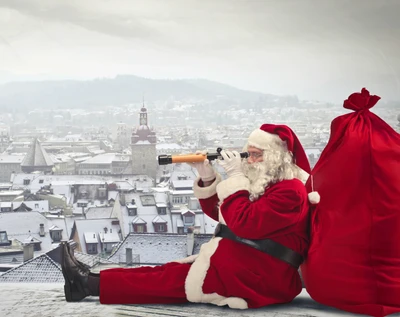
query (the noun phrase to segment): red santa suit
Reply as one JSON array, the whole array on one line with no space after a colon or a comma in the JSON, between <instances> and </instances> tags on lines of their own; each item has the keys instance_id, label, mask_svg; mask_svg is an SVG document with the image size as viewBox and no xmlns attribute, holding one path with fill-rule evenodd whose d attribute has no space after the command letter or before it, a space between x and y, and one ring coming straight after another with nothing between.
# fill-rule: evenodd
<instances>
[{"instance_id":1,"label":"red santa suit","mask_svg":"<svg viewBox=\"0 0 400 317\"><path fill-rule=\"evenodd\" d=\"M298 272L295 268L280 260L249 246L240 244L231 240L215 237L210 242L203 244L198 257L191 267L186 280L186 293L189 301L211 303L219 305L228 305L233 308L255 308L271 304L289 302L300 293L302 286ZM204 212L213 219L225 224L238 236L249 239L271 239L296 251L304 256L308 245L308 239L306 233L308 214L308 200L305 188L301 181L296 179L282 181L267 188L264 194L252 203L249 199L249 179L235 177L218 183L218 197L215 191L219 178L209 187L203 188L196 184L194 189ZM220 209L216 208L219 200L223 201Z\"/></svg>"},{"instance_id":2,"label":"red santa suit","mask_svg":"<svg viewBox=\"0 0 400 317\"><path fill-rule=\"evenodd\" d=\"M199 254L180 261L156 267L148 267L128 269L112 269L100 271L100 302L104 304L145 303L181 303L186 302L207 303L239 309L254 308L272 304L289 302L301 292L302 284L297 269L283 261L249 246L230 240L214 236L209 242L202 245ZM226 225L239 237L249 239L271 239L305 256L308 246L307 228L309 204L306 189L302 182L297 179L283 180L268 187L263 195L254 201L250 201L250 181L245 175L224 180L218 175L210 186L204 187L200 178L195 181L194 188L195 195L199 200L203 210L209 217Z\"/></svg>"}]
</instances>

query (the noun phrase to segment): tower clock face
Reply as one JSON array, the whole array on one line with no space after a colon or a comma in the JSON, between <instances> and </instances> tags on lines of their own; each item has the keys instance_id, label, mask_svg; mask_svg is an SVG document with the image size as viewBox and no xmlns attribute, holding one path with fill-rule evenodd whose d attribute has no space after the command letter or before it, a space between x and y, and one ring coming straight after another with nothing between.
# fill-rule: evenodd
<instances>
[{"instance_id":1,"label":"tower clock face","mask_svg":"<svg viewBox=\"0 0 400 317\"><path fill-rule=\"evenodd\" d=\"M145 125L146 123L146 119L142 117L141 119L140 117L140 123L141 125Z\"/></svg>"}]
</instances>

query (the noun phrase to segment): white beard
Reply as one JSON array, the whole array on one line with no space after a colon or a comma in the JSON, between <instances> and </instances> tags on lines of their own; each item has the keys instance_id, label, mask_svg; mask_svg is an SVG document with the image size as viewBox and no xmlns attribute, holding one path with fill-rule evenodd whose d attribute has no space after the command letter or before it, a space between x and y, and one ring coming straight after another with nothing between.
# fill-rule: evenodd
<instances>
[{"instance_id":1,"label":"white beard","mask_svg":"<svg viewBox=\"0 0 400 317\"><path fill-rule=\"evenodd\" d=\"M273 179L271 176L267 175L267 165L263 162L261 162L250 164L246 161L248 160L243 160L242 165L242 169L245 175L250 181L250 200L253 201L257 199L264 194L266 188Z\"/></svg>"}]
</instances>

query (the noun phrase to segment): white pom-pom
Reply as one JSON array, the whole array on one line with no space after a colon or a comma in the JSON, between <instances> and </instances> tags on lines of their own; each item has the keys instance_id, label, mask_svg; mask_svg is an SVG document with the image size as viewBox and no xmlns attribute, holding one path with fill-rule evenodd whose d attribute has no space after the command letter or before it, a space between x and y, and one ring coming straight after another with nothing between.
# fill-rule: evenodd
<instances>
[{"instance_id":1,"label":"white pom-pom","mask_svg":"<svg viewBox=\"0 0 400 317\"><path fill-rule=\"evenodd\" d=\"M320 201L320 196L318 192L314 191L308 194L308 198L311 204L318 204Z\"/></svg>"}]
</instances>

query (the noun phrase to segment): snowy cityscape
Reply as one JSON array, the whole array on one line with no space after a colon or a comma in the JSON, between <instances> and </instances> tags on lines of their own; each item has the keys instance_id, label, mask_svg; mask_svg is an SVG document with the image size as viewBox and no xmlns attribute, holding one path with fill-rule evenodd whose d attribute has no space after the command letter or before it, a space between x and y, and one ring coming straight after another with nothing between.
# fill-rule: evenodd
<instances>
[{"instance_id":1,"label":"snowy cityscape","mask_svg":"<svg viewBox=\"0 0 400 317\"><path fill-rule=\"evenodd\" d=\"M265 123L285 125L291 128L300 141L312 171L331 138L331 123L337 118L353 112L343 105L350 95L364 88L381 99L369 110L400 134L399 27L396 1L358 0L317 3L311 0L254 1L245 0L145 2L116 0L114 4L104 1L23 1L0 1L0 189L0 285L7 295L0 307L0 316L167 316L333 316L346 314L311 299L300 272L299 284L300 294L287 307L271 306L264 310L226 311L224 307L164 305L153 306L129 305L106 306L88 299L87 306L72 306L65 303L63 287L67 277L62 272L63 245L68 245L81 265L95 273L110 268L127 268L162 265L199 254L201 247L215 237L219 222L204 213L194 190L194 182L199 176L199 171L188 163L159 164L159 155L175 156L203 151L214 154L220 149L245 152L249 135ZM225 181L230 175L214 161L210 163ZM350 150L343 161L356 162Z\"/></svg>"}]
</instances>

